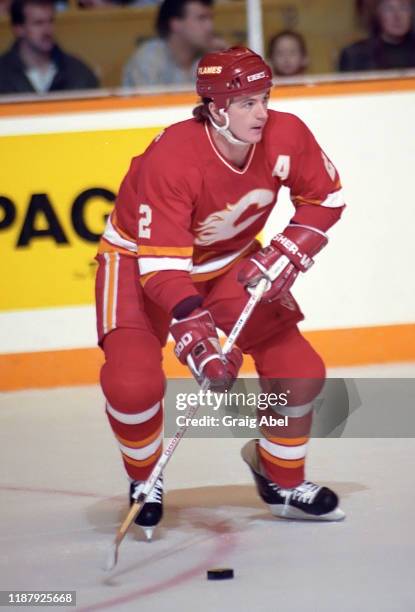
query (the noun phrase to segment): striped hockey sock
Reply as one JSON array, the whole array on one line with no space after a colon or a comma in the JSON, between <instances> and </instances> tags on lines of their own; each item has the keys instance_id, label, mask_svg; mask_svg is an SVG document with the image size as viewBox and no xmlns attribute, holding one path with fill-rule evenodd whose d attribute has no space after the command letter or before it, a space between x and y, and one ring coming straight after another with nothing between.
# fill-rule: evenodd
<instances>
[{"instance_id":1,"label":"striped hockey sock","mask_svg":"<svg viewBox=\"0 0 415 612\"><path fill-rule=\"evenodd\" d=\"M284 488L291 488L295 487L305 480L305 461L312 421L312 403L301 406L289 407L278 407L278 411L267 409L266 413L277 418L288 417L288 426L277 425L260 427L263 437L259 441L258 450L262 467L265 475L274 482Z\"/></svg>"},{"instance_id":2,"label":"striped hockey sock","mask_svg":"<svg viewBox=\"0 0 415 612\"><path fill-rule=\"evenodd\" d=\"M147 480L155 464L162 453L163 433L163 410L161 401L144 411L126 414L116 410L107 402L106 410L109 421L119 445L126 470L129 477L134 480L142 481Z\"/></svg>"}]
</instances>

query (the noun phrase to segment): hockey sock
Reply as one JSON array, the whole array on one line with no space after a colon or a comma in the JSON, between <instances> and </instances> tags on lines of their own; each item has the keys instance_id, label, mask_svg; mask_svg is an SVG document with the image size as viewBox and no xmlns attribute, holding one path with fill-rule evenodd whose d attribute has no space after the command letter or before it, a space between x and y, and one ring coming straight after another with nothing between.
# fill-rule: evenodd
<instances>
[{"instance_id":1,"label":"hockey sock","mask_svg":"<svg viewBox=\"0 0 415 612\"><path fill-rule=\"evenodd\" d=\"M146 410L135 414L128 414L117 411L107 403L106 410L109 421L119 445L126 470L129 477L134 480L146 481L162 452L163 426L162 400Z\"/></svg>"},{"instance_id":2,"label":"hockey sock","mask_svg":"<svg viewBox=\"0 0 415 612\"><path fill-rule=\"evenodd\" d=\"M278 411L267 409L264 414L274 417L274 421L280 419L288 422L288 425L262 425L261 430L263 437L259 441L258 450L262 467L265 475L275 483L284 488L294 488L305 479L305 460L312 420L312 404L307 404L302 406L278 408ZM264 416L262 410L260 416Z\"/></svg>"},{"instance_id":3,"label":"hockey sock","mask_svg":"<svg viewBox=\"0 0 415 612\"><path fill-rule=\"evenodd\" d=\"M322 359L295 326L277 334L258 346L253 353L257 371L260 376L262 392L268 394L266 410L259 413L288 420L282 424L266 424L261 427L262 438L258 445L258 451L264 475L283 488L293 488L305 480L305 460L312 422L312 404L322 389L325 377L325 368ZM278 402L271 403L271 394L278 394Z\"/></svg>"},{"instance_id":4,"label":"hockey sock","mask_svg":"<svg viewBox=\"0 0 415 612\"><path fill-rule=\"evenodd\" d=\"M165 386L165 381L161 366L161 351L159 341L150 332L132 328L116 328L104 338L104 347L106 360L101 370L101 384L106 400L106 410L109 421L120 448L123 460L128 476L134 480L146 480L161 454L163 434L162 430L163 420L162 400Z\"/></svg>"}]
</instances>

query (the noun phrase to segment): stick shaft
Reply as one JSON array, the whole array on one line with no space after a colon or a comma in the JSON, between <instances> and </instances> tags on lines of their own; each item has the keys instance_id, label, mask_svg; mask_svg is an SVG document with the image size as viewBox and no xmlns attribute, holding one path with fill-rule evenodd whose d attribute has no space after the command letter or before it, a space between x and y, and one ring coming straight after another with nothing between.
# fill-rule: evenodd
<instances>
[{"instance_id":1,"label":"stick shaft","mask_svg":"<svg viewBox=\"0 0 415 612\"><path fill-rule=\"evenodd\" d=\"M223 350L224 354L229 353L251 315L253 310L261 298L266 287L267 281L265 278L260 280L244 308L239 318L232 329L224 345Z\"/></svg>"},{"instance_id":2,"label":"stick shaft","mask_svg":"<svg viewBox=\"0 0 415 612\"><path fill-rule=\"evenodd\" d=\"M188 419L192 419L199 407L197 404L193 406L189 406L184 419L185 424L180 427L169 441L168 445L157 462L145 484L139 496L139 500L133 503L127 515L119 528L115 539L116 555L117 556L117 550L126 533L143 506L147 497L154 487L158 479L161 475L180 441L183 437L188 427ZM209 381L205 381L202 386L202 390L206 391Z\"/></svg>"},{"instance_id":3,"label":"stick shaft","mask_svg":"<svg viewBox=\"0 0 415 612\"><path fill-rule=\"evenodd\" d=\"M225 354L231 350L236 340L239 336L243 328L249 319L252 312L257 304L261 299L271 281L266 278L262 278L252 291L251 296L244 308L239 318L230 333L224 345L223 350ZM283 254L271 268L268 272L272 275L279 275L290 262L289 258Z\"/></svg>"},{"instance_id":4,"label":"stick shaft","mask_svg":"<svg viewBox=\"0 0 415 612\"><path fill-rule=\"evenodd\" d=\"M185 433L188 427L186 424L195 414L199 407L197 404L189 407L185 415L184 423L170 440L167 447L164 451L154 467L141 492L137 501L133 503L127 515L118 530L114 542L113 561L110 567L114 567L118 559L118 549L125 536L126 533L143 506L149 494L152 490ZM225 354L231 351L242 330L262 296L266 288L267 283L267 279L262 279L258 284L230 333L225 343L223 350ZM209 384L209 380L205 379L202 385L202 390L207 392Z\"/></svg>"}]
</instances>

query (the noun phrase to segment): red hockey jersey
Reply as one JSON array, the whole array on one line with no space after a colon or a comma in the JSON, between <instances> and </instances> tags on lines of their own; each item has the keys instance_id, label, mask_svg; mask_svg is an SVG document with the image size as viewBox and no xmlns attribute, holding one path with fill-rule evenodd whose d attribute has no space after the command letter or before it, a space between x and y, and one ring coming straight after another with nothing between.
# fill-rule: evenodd
<instances>
[{"instance_id":1,"label":"red hockey jersey","mask_svg":"<svg viewBox=\"0 0 415 612\"><path fill-rule=\"evenodd\" d=\"M283 185L290 188L292 202L296 208L294 220L326 230L339 217L328 210L342 208L344 204L340 181L336 170L304 123L292 114L270 111L261 142L252 146L243 168L236 167L222 156L215 145L207 123L201 124L192 119L172 125L156 137L144 153L132 160L130 168L121 185L114 209L108 220L100 246L100 252L117 251L137 258L139 272L144 281L162 271L172 270L190 273L193 281L206 280L224 272L236 260L249 252L257 235L264 226L276 202L279 189Z\"/></svg>"}]
</instances>

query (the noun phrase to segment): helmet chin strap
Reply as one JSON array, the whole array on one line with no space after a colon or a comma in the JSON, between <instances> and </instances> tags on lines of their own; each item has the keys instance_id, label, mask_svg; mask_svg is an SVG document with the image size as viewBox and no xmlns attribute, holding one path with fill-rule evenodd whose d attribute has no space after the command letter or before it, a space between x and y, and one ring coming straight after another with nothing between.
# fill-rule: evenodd
<instances>
[{"instance_id":1,"label":"helmet chin strap","mask_svg":"<svg viewBox=\"0 0 415 612\"><path fill-rule=\"evenodd\" d=\"M225 118L225 126L220 126L215 122L210 113L209 114L209 118L210 122L217 132L217 133L222 135L229 143L236 145L241 145L245 146L250 143L239 139L235 137L229 129L230 120L229 115L225 110L222 107L219 111L220 115Z\"/></svg>"}]
</instances>

